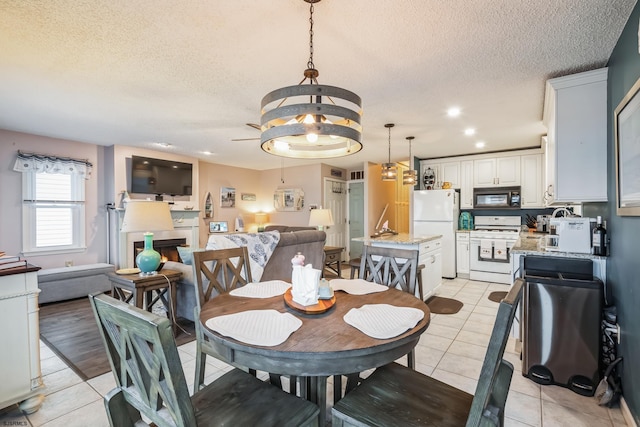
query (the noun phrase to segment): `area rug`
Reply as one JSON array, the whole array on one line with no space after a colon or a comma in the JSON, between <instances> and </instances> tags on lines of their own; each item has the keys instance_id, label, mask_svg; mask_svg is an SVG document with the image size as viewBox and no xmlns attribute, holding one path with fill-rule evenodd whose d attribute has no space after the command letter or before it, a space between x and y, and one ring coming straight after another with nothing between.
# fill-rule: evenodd
<instances>
[{"instance_id":1,"label":"area rug","mask_svg":"<svg viewBox=\"0 0 640 427\"><path fill-rule=\"evenodd\" d=\"M506 297L507 293L506 291L496 291L489 294L488 299L494 302L499 303Z\"/></svg>"},{"instance_id":2,"label":"area rug","mask_svg":"<svg viewBox=\"0 0 640 427\"><path fill-rule=\"evenodd\" d=\"M425 301L427 304L431 312L435 314L454 314L458 312L462 307L463 303L457 300L443 297L433 296Z\"/></svg>"},{"instance_id":3,"label":"area rug","mask_svg":"<svg viewBox=\"0 0 640 427\"><path fill-rule=\"evenodd\" d=\"M103 374L111 370L108 358L88 298L84 297L78 299L41 305L39 310L40 318L40 339L55 353L79 376L85 381ZM176 340L177 346L195 340L194 323L184 319L179 319L179 324L185 331L178 330Z\"/></svg>"}]
</instances>

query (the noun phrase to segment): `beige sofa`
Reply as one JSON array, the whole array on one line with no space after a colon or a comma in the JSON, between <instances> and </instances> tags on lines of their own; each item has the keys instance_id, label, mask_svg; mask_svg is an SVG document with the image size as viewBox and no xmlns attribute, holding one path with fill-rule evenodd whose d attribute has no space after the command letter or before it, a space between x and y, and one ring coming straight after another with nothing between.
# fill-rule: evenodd
<instances>
[{"instance_id":1,"label":"beige sofa","mask_svg":"<svg viewBox=\"0 0 640 427\"><path fill-rule=\"evenodd\" d=\"M306 227L268 226L264 231L278 231L280 235L278 243L265 267L260 281L277 280L290 281L292 272L291 258L299 252L305 255L305 264L311 264L318 269L324 265L324 247L326 239L325 232ZM192 265L188 265L178 262L169 261L165 263L164 268L182 272L182 279L178 282L177 295L177 317L182 317L193 321L193 309L196 304ZM205 249L215 249L212 243L214 238L210 237Z\"/></svg>"}]
</instances>

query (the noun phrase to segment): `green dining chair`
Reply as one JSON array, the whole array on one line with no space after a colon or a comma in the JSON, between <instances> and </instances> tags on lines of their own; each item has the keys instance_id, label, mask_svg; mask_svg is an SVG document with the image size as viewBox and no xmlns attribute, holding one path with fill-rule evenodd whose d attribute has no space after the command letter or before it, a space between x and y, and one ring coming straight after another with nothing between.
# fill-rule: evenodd
<instances>
[{"instance_id":1,"label":"green dining chair","mask_svg":"<svg viewBox=\"0 0 640 427\"><path fill-rule=\"evenodd\" d=\"M103 294L90 295L90 300L116 381L116 387L105 396L105 405L110 424L114 427L130 427L143 425L188 427L201 426L317 426L319 410L313 403L296 397L243 371L236 369L226 373L190 396L188 390L174 338L170 320L145 311Z\"/></svg>"},{"instance_id":2,"label":"green dining chair","mask_svg":"<svg viewBox=\"0 0 640 427\"><path fill-rule=\"evenodd\" d=\"M506 297L501 301L474 396L395 362L376 369L368 378L332 407L332 425L336 427L359 426L424 426L455 427L502 426L504 422L504 411L514 367L503 357L513 321L516 308L521 298L524 280L517 278Z\"/></svg>"}]
</instances>

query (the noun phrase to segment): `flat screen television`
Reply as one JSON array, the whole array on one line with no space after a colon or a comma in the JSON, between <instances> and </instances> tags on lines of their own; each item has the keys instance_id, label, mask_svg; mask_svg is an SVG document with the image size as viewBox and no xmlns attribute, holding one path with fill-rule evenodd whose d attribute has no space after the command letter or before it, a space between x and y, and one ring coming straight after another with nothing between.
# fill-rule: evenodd
<instances>
[{"instance_id":1,"label":"flat screen television","mask_svg":"<svg viewBox=\"0 0 640 427\"><path fill-rule=\"evenodd\" d=\"M133 155L131 162L131 193L182 196L192 195L192 164L188 163L137 156Z\"/></svg>"}]
</instances>

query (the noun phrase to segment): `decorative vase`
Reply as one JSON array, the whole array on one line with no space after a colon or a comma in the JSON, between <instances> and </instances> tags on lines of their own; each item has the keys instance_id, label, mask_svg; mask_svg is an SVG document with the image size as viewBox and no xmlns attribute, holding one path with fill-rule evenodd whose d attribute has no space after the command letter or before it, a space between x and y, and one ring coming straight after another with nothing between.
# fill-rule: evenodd
<instances>
[{"instance_id":1,"label":"decorative vase","mask_svg":"<svg viewBox=\"0 0 640 427\"><path fill-rule=\"evenodd\" d=\"M153 233L144 233L144 248L136 257L136 262L138 267L143 275L151 275L156 274L156 271L161 261L161 257L159 253L153 249Z\"/></svg>"}]
</instances>

